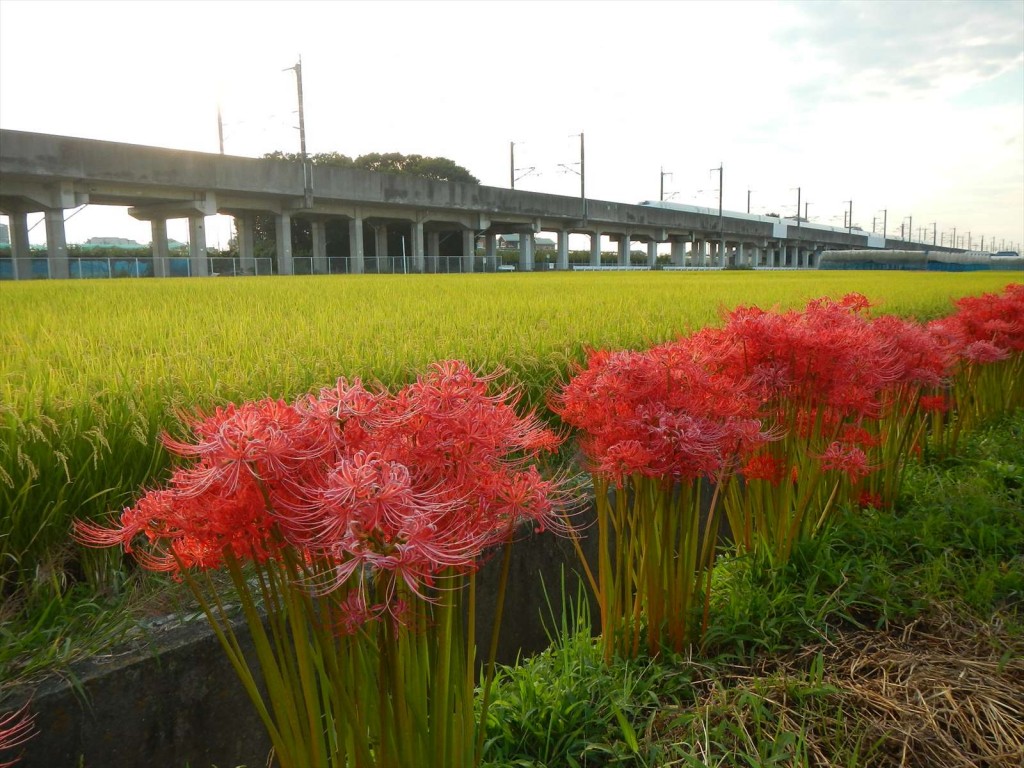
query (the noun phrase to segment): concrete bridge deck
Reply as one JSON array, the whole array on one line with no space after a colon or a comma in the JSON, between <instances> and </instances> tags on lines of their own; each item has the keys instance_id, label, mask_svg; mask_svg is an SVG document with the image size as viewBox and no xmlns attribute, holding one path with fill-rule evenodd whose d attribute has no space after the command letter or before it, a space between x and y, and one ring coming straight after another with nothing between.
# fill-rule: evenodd
<instances>
[{"instance_id":1,"label":"concrete bridge deck","mask_svg":"<svg viewBox=\"0 0 1024 768\"><path fill-rule=\"evenodd\" d=\"M658 243L670 243L674 266L813 267L823 249L882 248L953 250L894 240L856 230L837 230L794 221L703 209L679 210L654 204L630 204L522 191L345 168L312 166L310 191L306 186L302 163L220 155L0 129L0 210L10 218L14 278L31 276L26 214L41 211L45 216L49 277L69 277L63 211L86 204L126 206L133 217L151 222L155 274L168 275L167 219L189 219L190 275L209 274L204 219L219 212L236 218L240 261L244 265L255 262L253 219L260 214L275 217L275 272L294 274L291 227L293 218L309 220L312 234L312 272L327 272L326 222L343 220L348 226L347 270L356 274L365 271L367 258L388 255L388 233L401 232L413 272L437 271L442 236L459 236L463 272L497 263L497 236L519 234L519 269L533 270L537 232L557 232L556 269L568 269L568 234L590 235L590 266L601 266L600 237L607 236L618 244L618 264L630 265L632 242L645 244L649 266L656 264ZM482 263L477 255L478 238L485 243Z\"/></svg>"}]
</instances>

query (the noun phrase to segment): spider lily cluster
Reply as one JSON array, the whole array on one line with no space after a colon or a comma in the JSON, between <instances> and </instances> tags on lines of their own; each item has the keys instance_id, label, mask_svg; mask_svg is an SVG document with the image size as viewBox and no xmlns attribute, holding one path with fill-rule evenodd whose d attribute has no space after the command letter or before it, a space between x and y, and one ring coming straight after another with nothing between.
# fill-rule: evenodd
<instances>
[{"instance_id":1,"label":"spider lily cluster","mask_svg":"<svg viewBox=\"0 0 1024 768\"><path fill-rule=\"evenodd\" d=\"M346 380L291 403L269 399L232 405L191 421L188 439L165 438L166 447L182 460L165 485L150 490L108 525L78 521L77 540L95 547L120 546L147 569L172 573L197 597L266 727L281 767L473 766L481 760L490 674L486 674L481 709L474 706L477 645L475 634L476 572L487 551L503 548L502 596L510 546L521 523L577 534L564 514L572 502L562 482L541 476L535 460L561 441L533 415L518 416L513 391L489 394L495 377L479 376L459 361L438 362L414 383L393 393ZM735 550L783 564L799 540L816 535L842 505L884 507L894 500L907 459L923 449L953 450L958 431L1003 410L1024 406L1024 286L1012 285L1002 294L961 300L954 314L926 325L890 316L870 317L864 296L812 300L801 312L740 307L727 315L723 326L642 351L595 351L550 402L565 424L577 429L594 481L599 556L596 565L581 561L599 601L605 658L683 650L706 631L711 580L724 515ZM249 664L215 574L226 572L255 645L259 675Z\"/></svg>"},{"instance_id":2,"label":"spider lily cluster","mask_svg":"<svg viewBox=\"0 0 1024 768\"><path fill-rule=\"evenodd\" d=\"M511 543L522 520L539 529L560 521L560 483L542 478L530 460L558 446L558 438L533 416L517 416L511 391L488 395L489 380L455 361L435 364L428 373L394 395L345 381L291 404L271 399L223 408L191 425L191 440L165 440L169 451L188 460L163 487L149 491L108 528L80 521L75 529L79 541L96 546L120 545L148 569L171 572L189 586L200 601L268 729L280 766L473 766L480 750L475 725L475 573L484 552ZM211 579L212 570L229 574L255 645L266 693L247 664L229 612Z\"/></svg>"},{"instance_id":3,"label":"spider lily cluster","mask_svg":"<svg viewBox=\"0 0 1024 768\"><path fill-rule=\"evenodd\" d=\"M886 507L895 500L907 460L925 447L951 449L960 430L1000 412L1024 405L1024 285L1011 285L1001 294L959 300L954 314L926 325L893 316L868 316L869 301L859 294L813 300L803 310L782 312L742 306L727 314L724 325L643 351L596 351L552 401L553 410L582 433L580 442L594 479L599 537L597 572L583 561L600 606L605 657L681 650L704 633L720 516L724 512L735 551L764 557L777 566L789 559L796 543L819 532L841 506Z\"/></svg>"}]
</instances>

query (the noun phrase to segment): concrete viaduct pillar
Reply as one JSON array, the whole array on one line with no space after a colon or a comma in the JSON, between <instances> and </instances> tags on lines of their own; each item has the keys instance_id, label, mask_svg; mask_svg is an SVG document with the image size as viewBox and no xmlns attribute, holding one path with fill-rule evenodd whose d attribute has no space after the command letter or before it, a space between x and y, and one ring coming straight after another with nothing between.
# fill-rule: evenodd
<instances>
[{"instance_id":1,"label":"concrete viaduct pillar","mask_svg":"<svg viewBox=\"0 0 1024 768\"><path fill-rule=\"evenodd\" d=\"M425 241L424 230L422 221L414 221L411 227L411 272L422 273L426 271L425 264Z\"/></svg>"},{"instance_id":2,"label":"concrete viaduct pillar","mask_svg":"<svg viewBox=\"0 0 1024 768\"><path fill-rule=\"evenodd\" d=\"M488 265L492 265L496 272L498 267L497 242L497 235L493 232L487 232L485 236L485 256L484 271L487 271Z\"/></svg>"},{"instance_id":3,"label":"concrete viaduct pillar","mask_svg":"<svg viewBox=\"0 0 1024 768\"><path fill-rule=\"evenodd\" d=\"M381 224L374 228L375 247L374 250L377 261L377 273L391 272L390 260L388 252L388 229L386 225Z\"/></svg>"},{"instance_id":4,"label":"concrete viaduct pillar","mask_svg":"<svg viewBox=\"0 0 1024 768\"><path fill-rule=\"evenodd\" d=\"M590 265L597 267L601 266L601 232L594 232L590 233L590 243L591 247L590 252Z\"/></svg>"},{"instance_id":5,"label":"concrete viaduct pillar","mask_svg":"<svg viewBox=\"0 0 1024 768\"><path fill-rule=\"evenodd\" d=\"M618 262L619 266L629 266L631 262L630 255L631 257L630 250L631 241L628 234L621 234L618 244Z\"/></svg>"},{"instance_id":6,"label":"concrete viaduct pillar","mask_svg":"<svg viewBox=\"0 0 1024 768\"><path fill-rule=\"evenodd\" d=\"M50 209L45 211L45 219L48 265L49 278L69 278L69 265L63 214L63 209Z\"/></svg>"},{"instance_id":7,"label":"concrete viaduct pillar","mask_svg":"<svg viewBox=\"0 0 1024 768\"><path fill-rule=\"evenodd\" d=\"M310 221L312 241L312 253L311 274L327 274L329 271L326 250L326 221L315 219Z\"/></svg>"},{"instance_id":8,"label":"concrete viaduct pillar","mask_svg":"<svg viewBox=\"0 0 1024 768\"><path fill-rule=\"evenodd\" d=\"M254 229L255 223L253 214L246 214L234 217L239 256L239 267L243 275L258 274L258 270L255 257L255 234ZM166 238L166 227L163 234Z\"/></svg>"},{"instance_id":9,"label":"concrete viaduct pillar","mask_svg":"<svg viewBox=\"0 0 1024 768\"><path fill-rule=\"evenodd\" d=\"M440 252L440 232L436 231L427 232L427 247L426 258L430 265L428 268L431 273L438 273L440 270L439 260Z\"/></svg>"},{"instance_id":10,"label":"concrete viaduct pillar","mask_svg":"<svg viewBox=\"0 0 1024 768\"><path fill-rule=\"evenodd\" d=\"M476 233L471 229L464 229L462 232L462 271L471 274L474 270Z\"/></svg>"},{"instance_id":11,"label":"concrete viaduct pillar","mask_svg":"<svg viewBox=\"0 0 1024 768\"><path fill-rule=\"evenodd\" d=\"M675 266L685 266L685 261L686 253L685 248L686 242L680 239L671 241L671 264Z\"/></svg>"},{"instance_id":12,"label":"concrete viaduct pillar","mask_svg":"<svg viewBox=\"0 0 1024 768\"><path fill-rule=\"evenodd\" d=\"M189 260L191 276L209 276L209 267L207 249L205 225L205 216L201 215L188 216L189 228Z\"/></svg>"},{"instance_id":13,"label":"concrete viaduct pillar","mask_svg":"<svg viewBox=\"0 0 1024 768\"><path fill-rule=\"evenodd\" d=\"M21 212L13 212L8 215L10 226L10 234L13 278L17 280L32 279L32 264L27 219L27 213Z\"/></svg>"},{"instance_id":14,"label":"concrete viaduct pillar","mask_svg":"<svg viewBox=\"0 0 1024 768\"><path fill-rule=\"evenodd\" d=\"M535 234L531 231L520 233L519 240L520 251L519 264L519 269L523 271L534 271Z\"/></svg>"},{"instance_id":15,"label":"concrete viaduct pillar","mask_svg":"<svg viewBox=\"0 0 1024 768\"><path fill-rule=\"evenodd\" d=\"M657 264L657 250L658 242L652 239L647 245L648 266L653 270Z\"/></svg>"},{"instance_id":16,"label":"concrete viaduct pillar","mask_svg":"<svg viewBox=\"0 0 1024 768\"><path fill-rule=\"evenodd\" d=\"M276 250L278 271L278 275L294 275L294 265L292 249L291 226L291 215L285 212L277 215L275 228L276 240Z\"/></svg>"},{"instance_id":17,"label":"concrete viaduct pillar","mask_svg":"<svg viewBox=\"0 0 1024 768\"><path fill-rule=\"evenodd\" d=\"M349 271L353 274L363 274L365 271L365 260L363 230L363 219L358 216L348 221L349 249L350 258L349 261Z\"/></svg>"},{"instance_id":18,"label":"concrete viaduct pillar","mask_svg":"<svg viewBox=\"0 0 1024 768\"><path fill-rule=\"evenodd\" d=\"M705 252L706 242L699 237L692 242L691 251L691 266L698 267L705 267L706 250Z\"/></svg>"},{"instance_id":19,"label":"concrete viaduct pillar","mask_svg":"<svg viewBox=\"0 0 1024 768\"><path fill-rule=\"evenodd\" d=\"M569 250L568 246L569 232L566 230L559 230L557 234L557 252L556 269L564 271L569 270L568 255Z\"/></svg>"},{"instance_id":20,"label":"concrete viaduct pillar","mask_svg":"<svg viewBox=\"0 0 1024 768\"><path fill-rule=\"evenodd\" d=\"M154 277L166 277L170 276L169 261L169 252L167 230L167 223L165 219L155 218L150 221L151 227L152 254L154 273ZM239 231L239 243L241 249L241 231Z\"/></svg>"}]
</instances>

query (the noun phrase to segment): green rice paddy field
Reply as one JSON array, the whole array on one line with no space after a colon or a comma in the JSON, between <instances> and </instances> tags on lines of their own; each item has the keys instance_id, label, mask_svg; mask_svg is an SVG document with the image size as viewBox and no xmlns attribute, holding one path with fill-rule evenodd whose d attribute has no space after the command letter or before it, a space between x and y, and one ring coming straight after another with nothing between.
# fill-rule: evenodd
<instances>
[{"instance_id":1,"label":"green rice paddy field","mask_svg":"<svg viewBox=\"0 0 1024 768\"><path fill-rule=\"evenodd\" d=\"M34 574L66 544L71 516L95 517L128 503L142 485L158 477L168 461L155 439L162 429L174 429L179 412L262 396L292 397L345 376L391 385L407 382L433 360L458 357L481 370L508 369L507 382L519 385L528 404L542 408L546 393L590 347L642 347L718 322L722 311L740 304L799 306L811 298L857 291L877 302L876 310L928 319L950 312L952 298L995 291L1022 279L1021 273L903 273L739 272L707 273L512 274L448 276L362 276L180 280L67 281L0 283L0 595Z\"/></svg>"}]
</instances>

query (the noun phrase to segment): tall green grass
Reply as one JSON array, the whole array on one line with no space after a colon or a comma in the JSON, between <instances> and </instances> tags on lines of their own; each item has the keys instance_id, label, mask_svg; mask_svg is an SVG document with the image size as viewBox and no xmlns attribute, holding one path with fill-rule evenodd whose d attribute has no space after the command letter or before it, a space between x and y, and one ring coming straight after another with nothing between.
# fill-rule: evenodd
<instances>
[{"instance_id":1,"label":"tall green grass","mask_svg":"<svg viewBox=\"0 0 1024 768\"><path fill-rule=\"evenodd\" d=\"M203 280L73 281L0 284L0 581L0 596L48 594L83 576L102 588L114 585L117 566L102 555L71 552L66 544L72 516L93 518L129 503L140 487L157 479L168 464L156 436L175 425L179 412L264 396L292 397L344 375L394 385L406 382L433 360L457 357L480 369L507 368L507 382L521 387L526 403L542 408L548 390L590 346L640 348L719 321L720 311L741 304L796 306L813 297L858 291L881 303L879 310L928 318L950 311L950 298L999 290L1014 279L1014 274L688 273L586 274L255 278Z\"/></svg>"}]
</instances>

